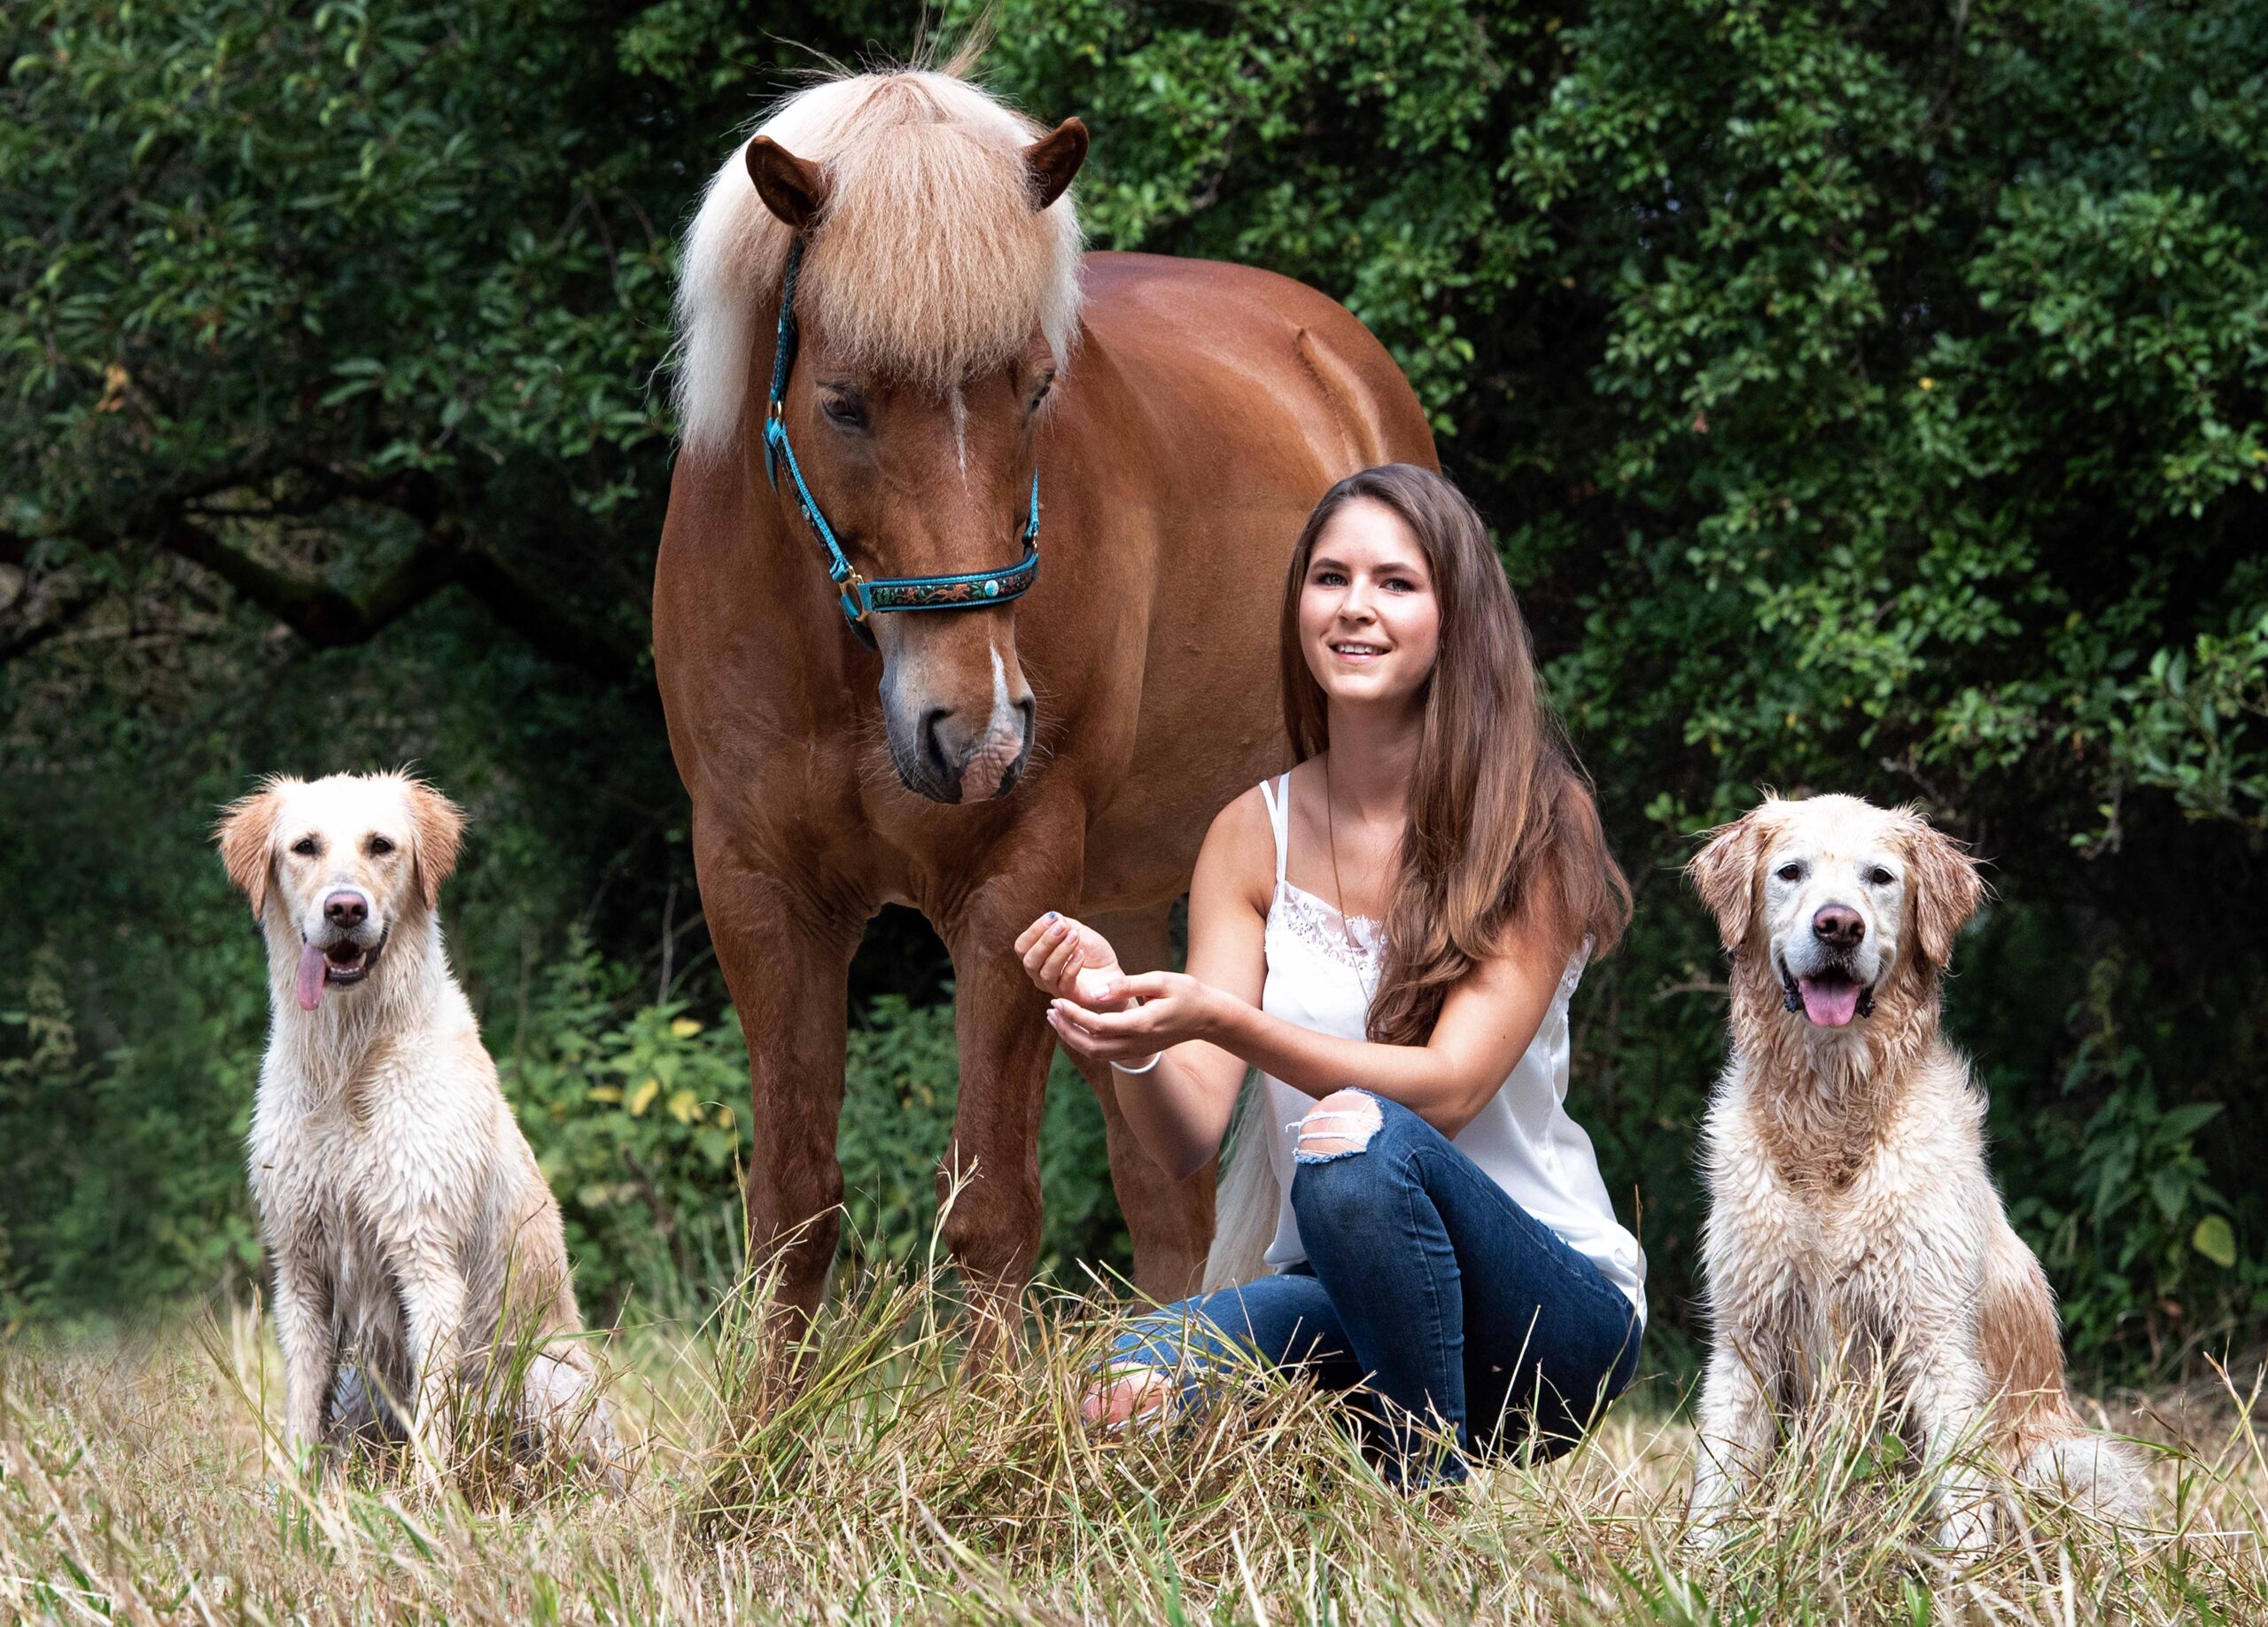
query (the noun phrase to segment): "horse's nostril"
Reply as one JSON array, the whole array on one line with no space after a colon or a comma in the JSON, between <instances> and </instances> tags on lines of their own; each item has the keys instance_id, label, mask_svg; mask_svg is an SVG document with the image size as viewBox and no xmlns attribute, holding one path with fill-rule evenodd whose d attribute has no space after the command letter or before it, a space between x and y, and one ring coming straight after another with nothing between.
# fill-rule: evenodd
<instances>
[{"instance_id":1,"label":"horse's nostril","mask_svg":"<svg viewBox=\"0 0 2268 1627\"><path fill-rule=\"evenodd\" d=\"M919 728L919 738L925 764L944 780L950 781L956 777L957 771L949 761L940 733L940 725L949 714L948 708L934 707L923 712Z\"/></svg>"}]
</instances>

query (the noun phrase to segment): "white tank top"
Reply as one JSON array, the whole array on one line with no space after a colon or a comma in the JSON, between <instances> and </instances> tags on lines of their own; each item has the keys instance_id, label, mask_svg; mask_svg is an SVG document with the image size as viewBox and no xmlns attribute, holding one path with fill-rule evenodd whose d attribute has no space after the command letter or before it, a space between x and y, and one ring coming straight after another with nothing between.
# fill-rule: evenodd
<instances>
[{"instance_id":1,"label":"white tank top","mask_svg":"<svg viewBox=\"0 0 2268 1627\"><path fill-rule=\"evenodd\" d=\"M1569 963L1537 1033L1494 1097L1451 1141L1525 1210L1587 1258L1645 1315L1643 1254L1634 1235L1617 1222L1590 1141L1564 1108L1569 1077L1568 1004L1589 953L1588 944ZM1274 831L1276 881L1265 924L1263 1011L1299 1026L1350 1039L1364 1039L1371 995L1378 985L1384 949L1382 925L1365 917L1344 917L1330 903L1287 882L1288 774L1260 786ZM1270 1113L1269 1150L1279 1192L1278 1224L1264 1260L1278 1270L1307 1258L1290 1199L1298 1121L1316 1106L1316 1099L1262 1073Z\"/></svg>"}]
</instances>

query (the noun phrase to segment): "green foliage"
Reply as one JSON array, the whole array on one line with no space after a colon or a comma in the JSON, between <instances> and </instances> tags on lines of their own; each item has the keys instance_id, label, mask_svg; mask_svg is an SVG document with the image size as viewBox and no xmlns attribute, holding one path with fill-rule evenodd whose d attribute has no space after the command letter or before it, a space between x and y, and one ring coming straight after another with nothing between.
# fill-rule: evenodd
<instances>
[{"instance_id":1,"label":"green foliage","mask_svg":"<svg viewBox=\"0 0 2268 1627\"><path fill-rule=\"evenodd\" d=\"M683 1003L639 1004L633 978L579 941L552 969L520 1030L517 1049L500 1061L504 1086L561 1205L584 1295L604 1306L642 1290L649 1300L717 1288L735 1280L744 1242L737 1181L750 1150L745 1039L731 1008L715 1024L686 1015ZM932 1243L937 1200L935 1173L946 1150L958 1091L951 1006L918 1007L889 994L877 999L850 1033L839 1156L843 1172L845 1265L913 1262ZM1127 1247L1107 1181L1099 1111L1085 1082L1060 1061L1050 1083L1039 1155L1048 1214L1042 1270L1072 1281L1077 1260L1123 1259Z\"/></svg>"},{"instance_id":2,"label":"green foliage","mask_svg":"<svg viewBox=\"0 0 2268 1627\"><path fill-rule=\"evenodd\" d=\"M1640 901L1632 938L1579 996L1577 1104L1619 1193L1640 1197L1663 1341L1691 1324L1692 1129L1722 1044L1715 945L1674 875L1691 833L1773 785L1916 800L1989 859L1999 900L1962 946L1948 1015L1991 1090L1999 1172L2056 1280L2085 1360L2128 1373L2177 1354L2210 1324L2257 1335L2268 1113L2255 1083L2268 1044L2268 10L2225 0L2173 9L2050 0L1930 8L1749 0L1603 0L1565 11L1474 0L1252 0L1207 7L1006 0L987 74L1035 113L1085 117L1096 141L1078 195L1096 245L1247 260L1301 276L1349 303L1412 377L1455 474L1489 514ZM35 0L0 14L0 999L29 1012L25 969L43 953L73 1010L74 1055L12 1075L2 1146L41 1148L0 1210L21 1293L97 1297L180 1286L211 1260L100 1231L128 1178L158 1179L183 1239L236 1235L215 1189L183 1188L188 1164L230 1168L258 979L196 826L248 773L419 758L481 815L452 905L465 977L525 1098L566 1108L548 1143L592 1269L629 1276L641 1249L695 1270L730 1241L708 1181L721 1122L666 1104L741 1100L726 1031L669 1029L723 993L694 937L681 805L642 680L646 582L669 477L660 395L676 229L739 127L820 51L910 48L910 15L858 3L291 8L269 0ZM943 1016L873 998L936 984L935 946L901 934L861 967L861 1078L891 1081L848 1129L874 1236L911 1236L950 1094ZM1092 1135L1077 1184L1051 1178L1051 1250L1108 1247ZM630 1156L708 1197L583 1204L641 1181ZM119 927L149 895L183 901L171 941ZM586 1094L658 1078L644 1113Z\"/></svg>"},{"instance_id":3,"label":"green foliage","mask_svg":"<svg viewBox=\"0 0 2268 1627\"><path fill-rule=\"evenodd\" d=\"M2101 1103L2082 1124L2050 1115L2039 1118L2047 1167L2070 1172L2064 1182L2016 1203L2012 1215L2028 1233L2044 1241L2043 1259L2054 1281L2069 1284L2062 1310L2070 1338L2085 1348L2110 1348L2137 1339L2146 1342L2154 1366L2163 1363L2169 1347L2212 1342L2268 1310L2268 1260L2240 1248L2228 1203L2197 1145L2199 1133L2224 1116L2224 1103L2202 1102L2166 1108L2146 1052L2121 1038L2115 1016L2118 965L2098 962L2073 1016L2089 1029L2062 1082L2064 1095Z\"/></svg>"}]
</instances>

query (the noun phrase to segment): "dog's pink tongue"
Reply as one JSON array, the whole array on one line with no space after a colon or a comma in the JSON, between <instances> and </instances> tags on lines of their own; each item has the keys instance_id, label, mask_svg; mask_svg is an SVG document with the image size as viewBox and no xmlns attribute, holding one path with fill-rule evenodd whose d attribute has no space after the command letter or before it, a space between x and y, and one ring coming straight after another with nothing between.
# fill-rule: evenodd
<instances>
[{"instance_id":1,"label":"dog's pink tongue","mask_svg":"<svg viewBox=\"0 0 2268 1627\"><path fill-rule=\"evenodd\" d=\"M326 960L323 951L308 944L304 949L297 968L296 990L298 1002L303 1010L312 1012L319 1007L326 978Z\"/></svg>"},{"instance_id":2,"label":"dog's pink tongue","mask_svg":"<svg viewBox=\"0 0 2268 1627\"><path fill-rule=\"evenodd\" d=\"M1798 978L1798 985L1807 1018L1815 1025L1838 1027L1846 1025L1853 1020L1860 990L1856 983L1845 981L1824 982L1810 978Z\"/></svg>"}]
</instances>

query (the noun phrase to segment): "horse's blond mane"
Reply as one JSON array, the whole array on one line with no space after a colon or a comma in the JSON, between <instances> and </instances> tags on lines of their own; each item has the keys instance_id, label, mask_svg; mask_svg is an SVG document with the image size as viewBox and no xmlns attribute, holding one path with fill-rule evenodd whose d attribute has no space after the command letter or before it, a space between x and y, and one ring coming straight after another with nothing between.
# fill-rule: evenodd
<instances>
[{"instance_id":1,"label":"horse's blond mane","mask_svg":"<svg viewBox=\"0 0 2268 1627\"><path fill-rule=\"evenodd\" d=\"M1045 211L1034 211L1022 150L1045 131L951 73L908 70L842 75L792 95L755 132L827 170L830 198L807 246L798 287L798 310L866 366L943 391L979 371L1004 364L1039 330L1061 366L1078 321L1080 232L1068 191ZM729 446L760 380L750 376L757 314L777 298L792 233L761 204L745 166L744 145L733 151L710 183L687 240L678 296L677 404L686 448L713 451Z\"/></svg>"}]
</instances>

